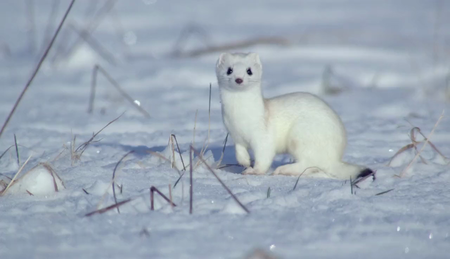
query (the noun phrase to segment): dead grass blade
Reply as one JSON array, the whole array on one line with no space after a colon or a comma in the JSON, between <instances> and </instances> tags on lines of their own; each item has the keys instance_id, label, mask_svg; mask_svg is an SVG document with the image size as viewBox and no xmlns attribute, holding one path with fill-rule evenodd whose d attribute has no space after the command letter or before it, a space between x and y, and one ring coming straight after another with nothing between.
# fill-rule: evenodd
<instances>
[{"instance_id":1,"label":"dead grass blade","mask_svg":"<svg viewBox=\"0 0 450 259\"><path fill-rule=\"evenodd\" d=\"M62 180L50 164L46 163L41 163L41 164L49 173L52 176L54 187L55 192L57 192L59 191L58 186L56 180L57 177L60 182L61 182L65 189L65 187L64 182Z\"/></svg>"},{"instance_id":2,"label":"dead grass blade","mask_svg":"<svg viewBox=\"0 0 450 259\"><path fill-rule=\"evenodd\" d=\"M90 46L98 55L110 64L115 66L116 64L117 66L117 61L113 54L107 50L103 45L90 35L90 33L85 30L81 29L76 25L74 21L72 21L69 25L68 23L69 28L74 32Z\"/></svg>"},{"instance_id":3,"label":"dead grass blade","mask_svg":"<svg viewBox=\"0 0 450 259\"><path fill-rule=\"evenodd\" d=\"M114 197L115 204L117 204L117 201L115 189L116 171L120 163L129 155L135 152L132 150L128 152L117 162L113 171L112 178L111 182L112 182L113 197ZM120 214L119 206L117 206L117 212Z\"/></svg>"},{"instance_id":4,"label":"dead grass blade","mask_svg":"<svg viewBox=\"0 0 450 259\"><path fill-rule=\"evenodd\" d=\"M51 40L52 26L56 21L56 16L60 1L58 0L53 0L52 2L50 14L48 17L46 28L44 34L42 45L42 47L40 48L44 48L50 41Z\"/></svg>"},{"instance_id":5,"label":"dead grass blade","mask_svg":"<svg viewBox=\"0 0 450 259\"><path fill-rule=\"evenodd\" d=\"M219 169L223 159L226 147L227 141L229 134L228 132L225 138L223 146L221 155L219 160L217 164L217 168Z\"/></svg>"},{"instance_id":6,"label":"dead grass blade","mask_svg":"<svg viewBox=\"0 0 450 259\"><path fill-rule=\"evenodd\" d=\"M10 146L0 155L0 159L13 147L16 145L12 145Z\"/></svg>"},{"instance_id":7,"label":"dead grass blade","mask_svg":"<svg viewBox=\"0 0 450 259\"><path fill-rule=\"evenodd\" d=\"M193 151L203 163L211 173L212 173L222 186L230 195L235 201L245 212L250 213L250 212L238 199L225 184L218 176L210 166L206 162L200 155L200 154L196 149L191 146L191 151Z\"/></svg>"},{"instance_id":8,"label":"dead grass blade","mask_svg":"<svg viewBox=\"0 0 450 259\"><path fill-rule=\"evenodd\" d=\"M17 165L20 166L20 158L18 146L17 141L16 134L14 134L14 143L16 151Z\"/></svg>"},{"instance_id":9,"label":"dead grass blade","mask_svg":"<svg viewBox=\"0 0 450 259\"><path fill-rule=\"evenodd\" d=\"M2 191L1 191L0 195L4 195L15 181L15 180L17 177L21 172L32 156L30 155L25 162L19 169L12 179L8 184L4 190Z\"/></svg>"},{"instance_id":10,"label":"dead grass blade","mask_svg":"<svg viewBox=\"0 0 450 259\"><path fill-rule=\"evenodd\" d=\"M117 1L118 0L108 0L106 1L105 1L103 6L98 10L94 16L92 21L86 26L83 29L83 31L86 31L89 35L93 33L113 7ZM81 44L83 40L80 36L75 41L71 46L67 48L67 51L63 54L63 58L69 59L75 52L77 49ZM53 59L54 61L58 59L58 57L54 55Z\"/></svg>"},{"instance_id":11,"label":"dead grass blade","mask_svg":"<svg viewBox=\"0 0 450 259\"><path fill-rule=\"evenodd\" d=\"M171 138L173 138L174 139L178 150L179 156L183 165L183 167L182 171L185 171L186 169L186 167L183 160L182 153L180 148L176 137L175 134L171 134Z\"/></svg>"},{"instance_id":12,"label":"dead grass blade","mask_svg":"<svg viewBox=\"0 0 450 259\"><path fill-rule=\"evenodd\" d=\"M385 191L375 194L375 196L377 196L385 194L394 190L395 189L390 189L386 191Z\"/></svg>"},{"instance_id":13,"label":"dead grass blade","mask_svg":"<svg viewBox=\"0 0 450 259\"><path fill-rule=\"evenodd\" d=\"M292 191L294 191L296 188L298 184L300 178L307 170L315 168L319 170L321 169L317 167L308 167L298 176Z\"/></svg>"},{"instance_id":14,"label":"dead grass blade","mask_svg":"<svg viewBox=\"0 0 450 259\"><path fill-rule=\"evenodd\" d=\"M108 123L96 133L93 133L92 137L87 141L78 146L72 153L72 159L78 160L80 159L82 155L91 143L95 142L99 142L94 139L103 131L103 130L116 121L125 113L123 113ZM75 145L75 138L74 136L72 147Z\"/></svg>"},{"instance_id":15,"label":"dead grass blade","mask_svg":"<svg viewBox=\"0 0 450 259\"><path fill-rule=\"evenodd\" d=\"M177 205L175 204L161 192L155 187L151 185L150 192L151 209L153 212L154 208L154 193L155 191L165 200L170 204L171 204L172 208L173 207Z\"/></svg>"},{"instance_id":16,"label":"dead grass blade","mask_svg":"<svg viewBox=\"0 0 450 259\"><path fill-rule=\"evenodd\" d=\"M193 150L192 145L189 153L190 157L190 161L189 165L190 169L190 190L189 188L190 196L190 203L189 201L190 206L189 213L192 214L193 212L193 170L192 161L193 163L192 154Z\"/></svg>"},{"instance_id":17,"label":"dead grass blade","mask_svg":"<svg viewBox=\"0 0 450 259\"><path fill-rule=\"evenodd\" d=\"M91 216L95 214L101 214L106 212L112 209L120 207L120 206L129 202L133 199L130 198L125 200L124 200L120 202L116 203L105 208L99 209L86 214L85 213L85 217L87 217Z\"/></svg>"},{"instance_id":18,"label":"dead grass blade","mask_svg":"<svg viewBox=\"0 0 450 259\"><path fill-rule=\"evenodd\" d=\"M429 140L432 136L433 135L435 130L444 116L444 110L443 110L439 118L435 124L432 130L426 139L422 147L405 169L399 174L401 175L395 175L401 178L402 177L405 175L407 171L412 165L419 156L429 142Z\"/></svg>"},{"instance_id":19,"label":"dead grass blade","mask_svg":"<svg viewBox=\"0 0 450 259\"><path fill-rule=\"evenodd\" d=\"M21 100L37 74L41 66L48 54L50 50L66 19L75 1L76 0L72 0L66 12L55 33L46 50L37 65L34 71L29 79L12 109L3 125L1 130L0 131L0 137L1 137L4 131L15 111Z\"/></svg>"},{"instance_id":20,"label":"dead grass blade","mask_svg":"<svg viewBox=\"0 0 450 259\"><path fill-rule=\"evenodd\" d=\"M129 102L140 112L146 117L149 118L151 117L149 113L145 110L138 104L136 103L134 99L123 90L116 80L113 79L108 72L98 64L94 66L93 70L93 74L91 82L91 86L90 101L88 109L89 114L93 112L94 106L97 77L98 70L99 71L100 71L115 89Z\"/></svg>"}]
</instances>

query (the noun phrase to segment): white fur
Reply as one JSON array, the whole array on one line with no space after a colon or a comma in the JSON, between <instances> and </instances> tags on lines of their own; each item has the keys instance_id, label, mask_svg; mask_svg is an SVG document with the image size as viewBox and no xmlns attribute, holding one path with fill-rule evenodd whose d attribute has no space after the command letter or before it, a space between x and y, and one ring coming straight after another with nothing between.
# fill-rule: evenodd
<instances>
[{"instance_id":1,"label":"white fur","mask_svg":"<svg viewBox=\"0 0 450 259\"><path fill-rule=\"evenodd\" d=\"M326 103L316 96L311 94L302 92L292 93L268 99L263 98L261 86L262 66L258 55L254 53L244 54L240 53L234 54L225 53L220 55L216 67L216 73L221 94L223 121L235 144L237 162L247 168L243 173L252 174L265 174L271 166L274 156L281 153L290 153L295 159L294 163L281 166L275 170L273 174L301 175L313 175L343 179L355 179L364 168L363 167L342 162L342 157L347 143L345 128L339 117ZM253 150L255 161L254 168L251 167L249 149ZM254 74L250 76L246 73L249 67ZM241 84L236 83L237 78L244 80ZM233 70L232 74L227 74L229 67Z\"/></svg>"}]
</instances>

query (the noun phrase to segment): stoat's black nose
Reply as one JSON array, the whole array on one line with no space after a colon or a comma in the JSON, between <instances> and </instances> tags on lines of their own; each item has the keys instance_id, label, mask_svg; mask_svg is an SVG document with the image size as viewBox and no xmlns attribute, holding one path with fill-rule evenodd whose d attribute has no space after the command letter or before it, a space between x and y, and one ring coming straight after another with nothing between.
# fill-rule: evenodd
<instances>
[{"instance_id":1,"label":"stoat's black nose","mask_svg":"<svg viewBox=\"0 0 450 259\"><path fill-rule=\"evenodd\" d=\"M236 78L235 81L237 84L240 84L244 81L240 78Z\"/></svg>"}]
</instances>

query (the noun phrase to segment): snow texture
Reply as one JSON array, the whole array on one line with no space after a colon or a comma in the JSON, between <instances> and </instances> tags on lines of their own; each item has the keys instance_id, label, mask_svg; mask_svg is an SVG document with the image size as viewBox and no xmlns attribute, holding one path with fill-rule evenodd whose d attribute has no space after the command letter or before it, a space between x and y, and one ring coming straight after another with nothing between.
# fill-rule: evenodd
<instances>
[{"instance_id":1,"label":"snow texture","mask_svg":"<svg viewBox=\"0 0 450 259\"><path fill-rule=\"evenodd\" d=\"M449 258L450 248L450 162L427 145L418 159L398 178L416 154L414 148L406 150L389 162L396 152L411 142L410 130L418 126L427 137L450 99L450 26L450 4L446 1L403 0L213 1L144 1L118 1L106 15L98 13L108 1L77 1L51 51L0 139L0 153L7 150L0 159L0 188L4 188L30 155L30 160L9 190L0 199L0 258L265 258ZM213 168L218 166L226 133L221 120L220 100L214 70L220 50L193 57L180 57L176 55L211 46L219 46L263 37L284 38L289 45L258 44L232 50L259 52L264 69L263 90L267 97L298 91L312 92L324 98L341 116L348 132L348 144L344 160L376 169L376 180L367 179L351 189L349 181L305 178L278 176L244 176L240 167L228 166L214 171L250 213L246 213L195 155L193 162L193 214L189 215L189 148L192 142L198 151L207 146L204 157ZM8 1L0 1L0 120L6 118L42 54L68 5L69 1ZM93 67L100 65L138 105L150 113L151 118L147 118L118 92L100 71L97 76L97 87L93 112L87 114ZM443 155L450 156L450 120L445 115L430 139ZM111 185L114 171L117 202L132 200L119 207L87 217L87 213L115 204ZM169 198L169 184L174 208L155 192L155 211L150 210L150 187L154 186ZM83 153L73 150L125 111L121 117L102 131ZM233 144L229 138L221 164L235 164ZM56 193L52 176L40 163L49 164L63 180ZM75 30L90 29L89 40L79 40ZM277 156L272 168L291 161L288 156ZM14 144L14 133L18 139L20 160L18 165ZM170 140L171 133L175 135L182 154L182 162L176 143ZM183 32L192 31L191 35L177 43ZM210 116L208 112L210 82L212 86ZM424 139L416 130L415 137L419 142Z\"/></svg>"}]
</instances>

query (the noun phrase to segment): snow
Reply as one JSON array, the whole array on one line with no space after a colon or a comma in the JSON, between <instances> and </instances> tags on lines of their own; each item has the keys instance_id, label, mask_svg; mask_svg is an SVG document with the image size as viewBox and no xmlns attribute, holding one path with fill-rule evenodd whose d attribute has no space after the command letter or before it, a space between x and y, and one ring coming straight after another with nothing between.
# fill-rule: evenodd
<instances>
[{"instance_id":1,"label":"snow","mask_svg":"<svg viewBox=\"0 0 450 259\"><path fill-rule=\"evenodd\" d=\"M77 38L68 25L75 22L81 27L90 22L105 1L77 1L52 50L0 139L0 154L14 143L14 133L19 141L20 166L31 156L17 180L0 199L0 258L262 258L261 252L281 258L448 258L450 250L450 177L449 162L427 145L422 154L426 164L418 158L402 178L394 177L405 169L416 154L411 148L392 160L392 168L386 165L397 151L411 142L409 135L414 125L428 136L445 108L446 113L430 140L445 156L450 156L449 84L449 30L450 6L446 1L355 0L261 1L166 1L146 0L142 1L119 1L91 34L115 59L118 65L112 65L83 40L72 56L59 55L58 48L73 44ZM296 177L240 175L242 168L233 166L214 171L251 214L246 213L201 162L194 156L193 191L193 214L189 215L189 176L188 171L174 187L181 174L173 166L181 170L189 161L189 148L195 135L195 149L200 150L207 142L208 146L204 156L210 166L216 167L221 155L226 132L222 123L219 96L214 70L217 52L193 58L173 58L171 54L181 31L187 26L200 27L206 32L206 45L200 33L188 38L181 50L188 51L210 44L218 45L261 37L285 37L291 42L288 46L258 45L237 50L259 52L264 68L263 83L265 97L269 97L296 91L309 91L320 95L339 113L347 129L348 143L345 160L354 163L363 164L377 170L375 182L370 178L359 184L352 195L349 182L328 179L300 178L295 189ZM40 57L53 1L34 1L36 40L30 39L24 1L1 1L0 6L0 119L6 118ZM102 66L141 107L151 114L148 119L130 103L99 72L94 112L87 113L92 72L96 64ZM0 188L4 188L19 169L14 146L0 158ZM132 200L119 207L87 217L87 213L115 204L111 186L113 170L122 156L133 150L116 169L116 193L118 201ZM125 111L124 115L101 132L79 159L72 159L71 145L77 147ZM175 208L155 193L155 211L150 210L150 187L154 186L169 197L169 183ZM229 138L222 164L235 164L233 144ZM51 174L39 163L48 163L63 181L56 192ZM53 32L68 5L68 1L60 1L52 27ZM175 144L175 154L169 141L171 133L176 136L184 159L182 163ZM272 168L291 160L286 156L277 156ZM208 111L210 82L212 86L210 117ZM326 70L328 74L328 89L324 85ZM424 140L417 133L416 140Z\"/></svg>"}]
</instances>

